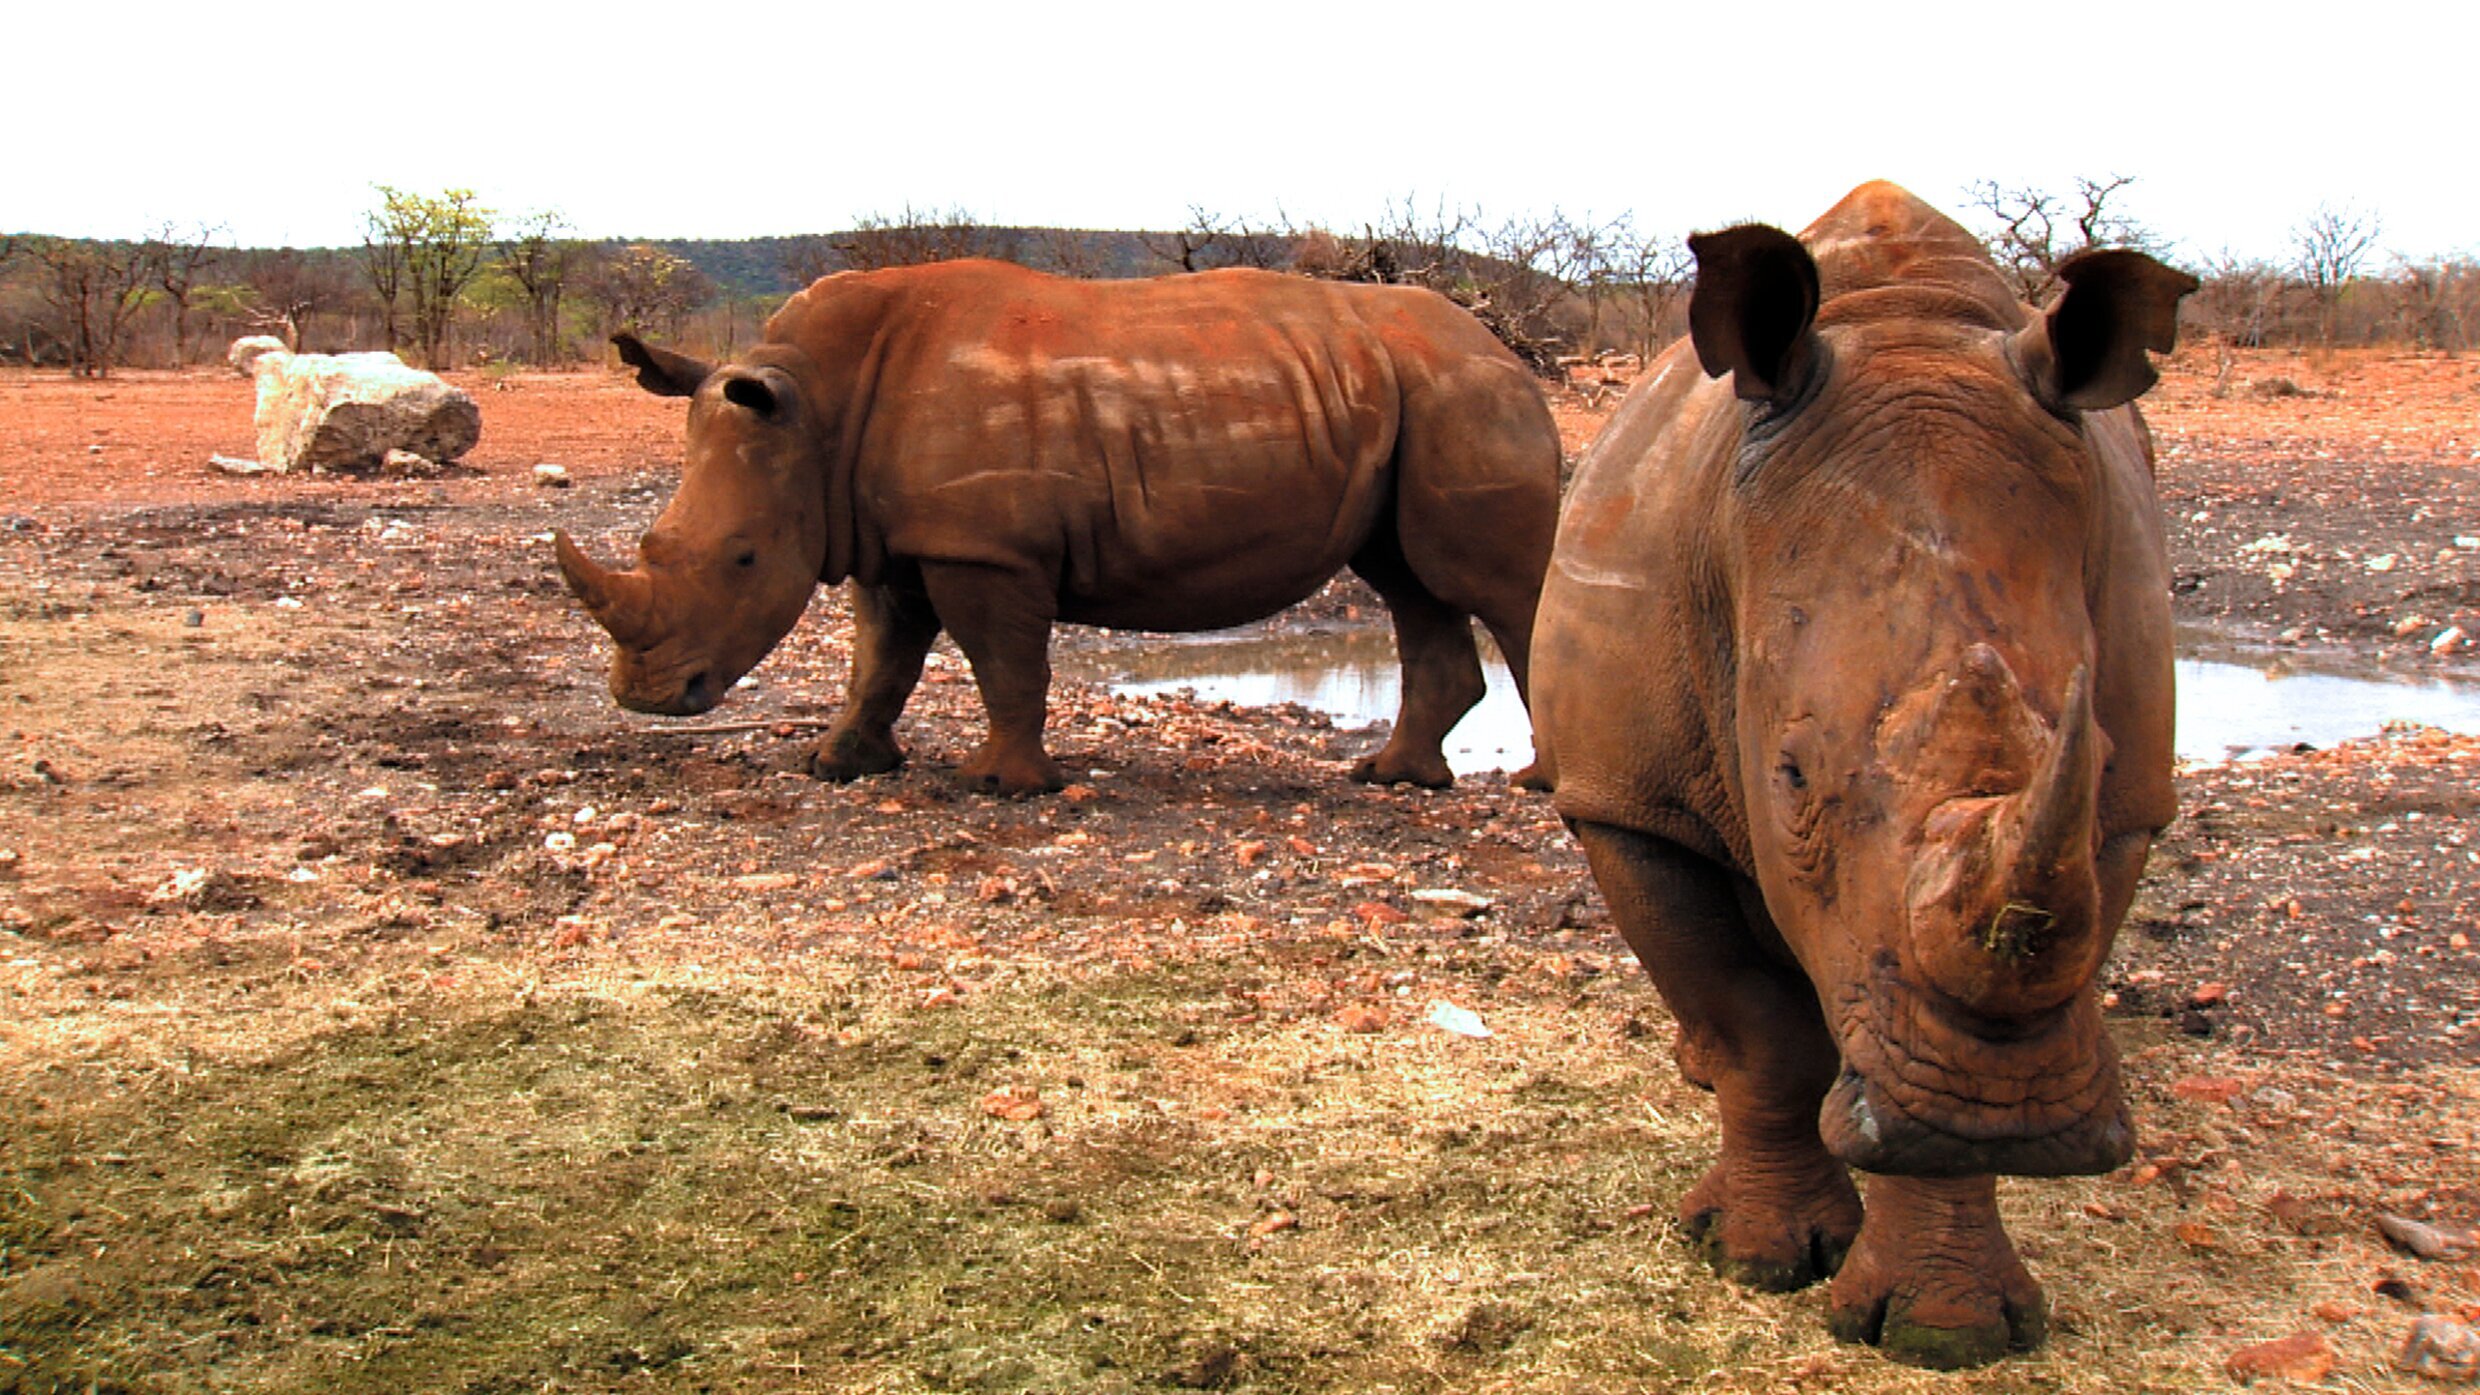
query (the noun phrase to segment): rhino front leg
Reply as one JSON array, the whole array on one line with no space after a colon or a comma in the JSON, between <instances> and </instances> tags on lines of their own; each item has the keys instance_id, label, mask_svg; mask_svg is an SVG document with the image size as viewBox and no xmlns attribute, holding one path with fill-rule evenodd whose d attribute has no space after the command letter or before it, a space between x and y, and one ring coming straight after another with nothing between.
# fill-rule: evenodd
<instances>
[{"instance_id":1,"label":"rhino front leg","mask_svg":"<svg viewBox=\"0 0 2480 1395\"><path fill-rule=\"evenodd\" d=\"M866 586L856 583L849 587L855 623L855 639L846 705L833 726L814 746L804 761L809 773L821 779L844 781L892 770L903 764L904 752L894 736L894 725L918 683L926 656L942 627L937 614L921 591L891 586Z\"/></svg>"},{"instance_id":2,"label":"rhino front leg","mask_svg":"<svg viewBox=\"0 0 2480 1395\"><path fill-rule=\"evenodd\" d=\"M1862 1225L1859 1198L1846 1168L1825 1149L1817 1125L1818 1108L1837 1072L1839 1059L1805 976L1767 956L1752 937L1732 873L1668 841L1607 825L1577 823L1574 829L1618 927L1679 1022L1678 1058L1685 1077L1715 1092L1721 1120L1720 1159L1680 1203L1679 1219L1719 1272L1736 1281L1776 1292L1802 1287L1834 1272Z\"/></svg>"},{"instance_id":3,"label":"rhino front leg","mask_svg":"<svg viewBox=\"0 0 2480 1395\"><path fill-rule=\"evenodd\" d=\"M958 772L965 781L1002 795L1024 795L1060 790L1066 783L1063 769L1045 751L1042 740L1050 678L1047 647L1058 599L1049 582L999 567L940 563L922 566L929 601L970 662L988 716L989 730L985 741Z\"/></svg>"},{"instance_id":4,"label":"rhino front leg","mask_svg":"<svg viewBox=\"0 0 2480 1395\"><path fill-rule=\"evenodd\" d=\"M1402 676L1400 709L1392 734L1380 750L1356 762L1349 775L1356 781L1385 784L1409 783L1438 789L1452 785L1453 775L1443 753L1443 741L1456 724L1487 692L1469 615L1450 606L1419 582L1390 541L1374 543L1352 562L1353 569L1375 588L1392 615Z\"/></svg>"},{"instance_id":5,"label":"rhino front leg","mask_svg":"<svg viewBox=\"0 0 2480 1395\"><path fill-rule=\"evenodd\" d=\"M1838 1338L1878 1344L1890 1357L1941 1370L1977 1366L2038 1347L2046 1336L2047 1310L2042 1291L2018 1257L2003 1228L1996 1203L1994 1178L1983 1176L1946 1179L1874 1175L1868 1185L1866 1221L1844 1265L1829 1288L1830 1324Z\"/></svg>"}]
</instances>

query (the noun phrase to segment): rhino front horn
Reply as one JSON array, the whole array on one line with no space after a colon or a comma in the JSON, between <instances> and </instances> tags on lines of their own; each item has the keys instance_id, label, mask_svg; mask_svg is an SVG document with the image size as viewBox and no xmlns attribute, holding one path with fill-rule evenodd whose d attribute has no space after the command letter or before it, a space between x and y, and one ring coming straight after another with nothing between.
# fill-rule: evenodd
<instances>
[{"instance_id":1,"label":"rhino front horn","mask_svg":"<svg viewBox=\"0 0 2480 1395\"><path fill-rule=\"evenodd\" d=\"M2023 796L2024 829L2019 870L2028 891L2065 876L2089 875L2101 758L2101 738L2093 717L2088 669L2080 665L2074 670L2055 731L2056 739L2047 760Z\"/></svg>"},{"instance_id":2,"label":"rhino front horn","mask_svg":"<svg viewBox=\"0 0 2480 1395\"><path fill-rule=\"evenodd\" d=\"M642 600L630 583L639 579L609 570L592 561L564 531L555 531L553 539L557 563L567 586L598 623L624 644L643 629Z\"/></svg>"}]
</instances>

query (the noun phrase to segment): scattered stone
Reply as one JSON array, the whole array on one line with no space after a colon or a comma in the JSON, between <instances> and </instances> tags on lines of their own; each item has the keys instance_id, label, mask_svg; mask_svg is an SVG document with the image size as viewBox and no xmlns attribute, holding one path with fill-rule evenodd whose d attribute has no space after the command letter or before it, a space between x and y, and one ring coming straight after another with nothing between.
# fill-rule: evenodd
<instances>
[{"instance_id":1,"label":"scattered stone","mask_svg":"<svg viewBox=\"0 0 2480 1395\"><path fill-rule=\"evenodd\" d=\"M2395 1247L2424 1261L2458 1261L2480 1252L2480 1235L2470 1230L2447 1229L2381 1211L2374 1219L2378 1230Z\"/></svg>"},{"instance_id":2,"label":"scattered stone","mask_svg":"<svg viewBox=\"0 0 2480 1395\"><path fill-rule=\"evenodd\" d=\"M1427 1021L1431 1024L1456 1035L1474 1039L1489 1038L1493 1033L1477 1014L1468 1009L1443 1001L1433 1002Z\"/></svg>"},{"instance_id":3,"label":"scattered stone","mask_svg":"<svg viewBox=\"0 0 2480 1395\"><path fill-rule=\"evenodd\" d=\"M1046 1106L1038 1097L1037 1093L1029 1087L1011 1086L992 1091L982 1102L982 1111L991 1117L1012 1122L1028 1122L1041 1118L1047 1111Z\"/></svg>"},{"instance_id":4,"label":"scattered stone","mask_svg":"<svg viewBox=\"0 0 2480 1395\"><path fill-rule=\"evenodd\" d=\"M1285 1210L1275 1210L1259 1218L1248 1227L1251 1237L1260 1239L1297 1228L1299 1223L1296 1216Z\"/></svg>"},{"instance_id":5,"label":"scattered stone","mask_svg":"<svg viewBox=\"0 0 2480 1395\"><path fill-rule=\"evenodd\" d=\"M382 458L381 471L384 475L399 478L417 478L437 474L441 468L438 463L416 452L399 449L388 449Z\"/></svg>"},{"instance_id":6,"label":"scattered stone","mask_svg":"<svg viewBox=\"0 0 2480 1395\"><path fill-rule=\"evenodd\" d=\"M208 460L210 467L225 473L240 476L250 476L272 472L273 468L257 460L214 454Z\"/></svg>"},{"instance_id":7,"label":"scattered stone","mask_svg":"<svg viewBox=\"0 0 2480 1395\"><path fill-rule=\"evenodd\" d=\"M2399 1368L2430 1379L2480 1383L2480 1329L2440 1315L2426 1315L2415 1321L2395 1362Z\"/></svg>"},{"instance_id":8,"label":"scattered stone","mask_svg":"<svg viewBox=\"0 0 2480 1395\"><path fill-rule=\"evenodd\" d=\"M2226 1369L2231 1376L2244 1383L2266 1378L2277 1378L2297 1382L2319 1381L2334 1370L2335 1355L2323 1335L2312 1332L2300 1332L2287 1337L2239 1349L2226 1358Z\"/></svg>"},{"instance_id":9,"label":"scattered stone","mask_svg":"<svg viewBox=\"0 0 2480 1395\"><path fill-rule=\"evenodd\" d=\"M569 473L563 466L548 462L535 464L531 472L537 485L547 488L562 489L570 487L572 483Z\"/></svg>"},{"instance_id":10,"label":"scattered stone","mask_svg":"<svg viewBox=\"0 0 2480 1395\"><path fill-rule=\"evenodd\" d=\"M2245 1087L2243 1081L2227 1077L2191 1077L2174 1081L2171 1087L2172 1093L2177 1098L2198 1102L2227 1104L2243 1092Z\"/></svg>"},{"instance_id":11,"label":"scattered stone","mask_svg":"<svg viewBox=\"0 0 2480 1395\"><path fill-rule=\"evenodd\" d=\"M2438 634L2430 643L2429 648L2432 654L2441 656L2452 653L2463 647L2468 639L2467 633L2459 626L2451 626Z\"/></svg>"},{"instance_id":12,"label":"scattered stone","mask_svg":"<svg viewBox=\"0 0 2480 1395\"><path fill-rule=\"evenodd\" d=\"M1427 908L1466 918L1476 917L1489 909L1493 903L1489 898L1458 889L1421 889L1410 892L1410 899Z\"/></svg>"},{"instance_id":13,"label":"scattered stone","mask_svg":"<svg viewBox=\"0 0 2480 1395\"><path fill-rule=\"evenodd\" d=\"M1346 1031L1355 1034L1371 1034L1383 1031L1389 1024L1390 1018L1384 1008L1365 1004L1352 1004L1339 1009L1334 1016L1334 1021Z\"/></svg>"}]
</instances>

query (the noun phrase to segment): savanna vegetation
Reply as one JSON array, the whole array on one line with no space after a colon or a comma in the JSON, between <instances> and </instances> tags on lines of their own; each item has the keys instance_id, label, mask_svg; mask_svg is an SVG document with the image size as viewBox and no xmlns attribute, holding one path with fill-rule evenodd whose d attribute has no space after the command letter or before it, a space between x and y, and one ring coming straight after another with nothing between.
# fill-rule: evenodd
<instances>
[{"instance_id":1,"label":"savanna vegetation","mask_svg":"<svg viewBox=\"0 0 2480 1395\"><path fill-rule=\"evenodd\" d=\"M300 350L392 349L433 367L550 366L590 359L621 328L721 355L749 341L784 295L826 273L985 255L1080 277L1134 277L1247 265L1332 278L1431 285L1463 304L1545 372L1562 360L1643 354L1680 333L1691 264L1677 232L1633 212L1605 218L1562 211L1492 218L1475 209L1402 197L1356 229L1247 218L1193 206L1183 227L1152 233L985 224L967 210L913 208L861 216L846 230L728 241L583 237L556 212L493 210L462 188L428 193L377 187L360 246L310 249L230 247L215 227L166 225L118 240L69 239L25 232L0 238L0 360L102 377L116 367L178 367L207 358L239 334L272 332ZM2301 216L2282 259L2181 255L2169 236L2124 212L2130 177L2081 178L2068 191L1981 181L1956 204L2036 302L2048 292L2057 263L2090 245L2138 246L2185 262L2206 284L2187 304L2188 333L2235 349L2396 344L2423 351L2467 351L2480 336L2480 260L2467 253L2417 257L2388 247L2376 211L2321 204Z\"/></svg>"}]
</instances>

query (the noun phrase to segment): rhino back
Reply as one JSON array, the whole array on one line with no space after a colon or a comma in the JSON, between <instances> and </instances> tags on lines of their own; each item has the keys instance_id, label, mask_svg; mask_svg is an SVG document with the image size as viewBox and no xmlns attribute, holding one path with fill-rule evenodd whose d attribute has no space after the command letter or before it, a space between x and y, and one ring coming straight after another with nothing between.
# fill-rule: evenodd
<instances>
[{"instance_id":1,"label":"rhino back","mask_svg":"<svg viewBox=\"0 0 2480 1395\"><path fill-rule=\"evenodd\" d=\"M1144 628L1204 628L1252 617L1305 596L1355 552L1385 504L1402 409L1394 359L1353 298L1289 277L1222 274L1115 283L1074 282L1000 265L950 264L946 274L912 276L887 302L853 470L858 514L888 555L1044 569L1060 578L1063 618Z\"/></svg>"}]
</instances>

